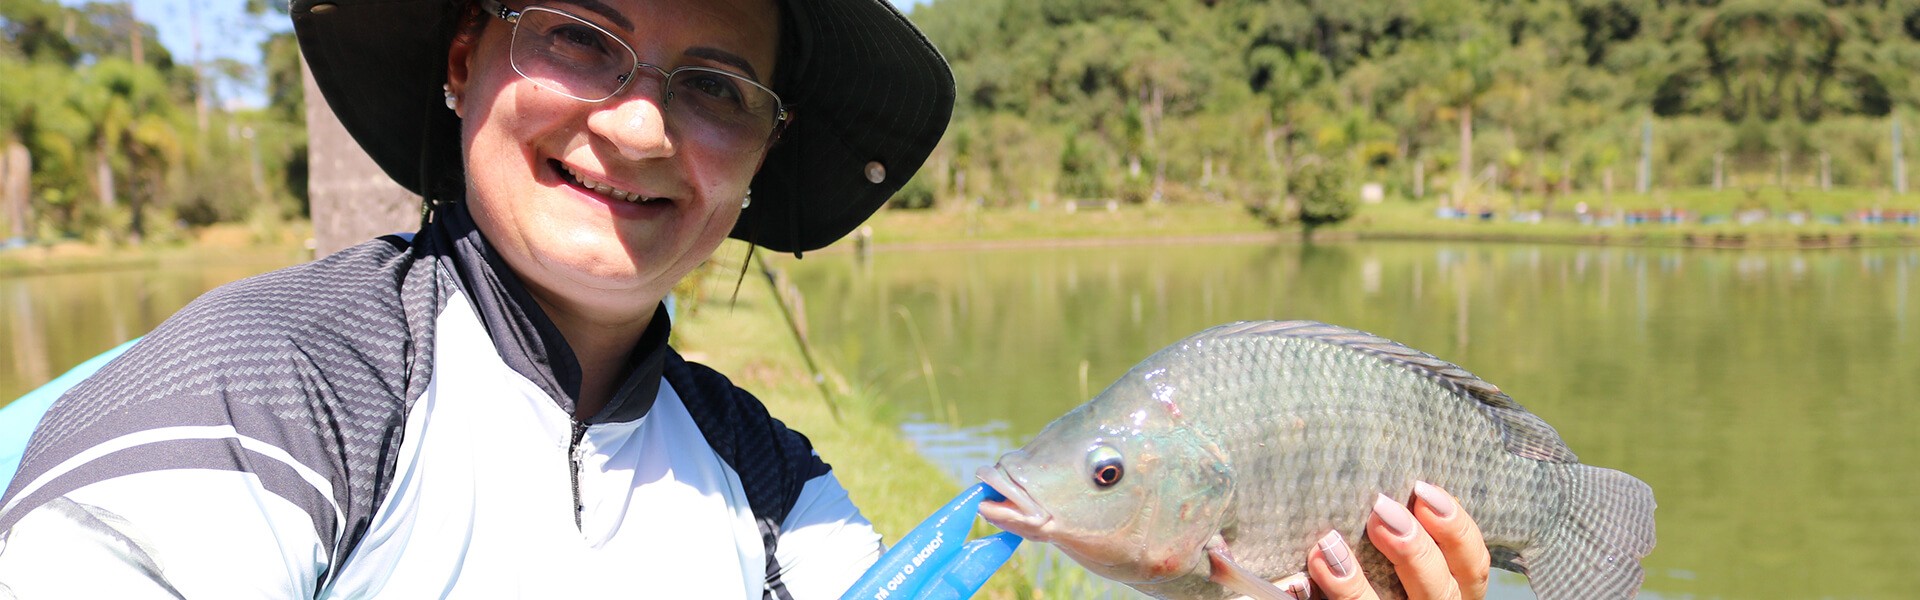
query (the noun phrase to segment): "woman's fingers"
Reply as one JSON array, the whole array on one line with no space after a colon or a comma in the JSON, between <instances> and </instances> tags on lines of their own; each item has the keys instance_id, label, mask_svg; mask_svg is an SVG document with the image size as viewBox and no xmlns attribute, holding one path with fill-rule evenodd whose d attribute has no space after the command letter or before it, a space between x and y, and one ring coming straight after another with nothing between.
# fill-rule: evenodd
<instances>
[{"instance_id":1,"label":"woman's fingers","mask_svg":"<svg viewBox=\"0 0 1920 600\"><path fill-rule=\"evenodd\" d=\"M1423 482L1417 482L1414 490L1416 500L1411 511L1434 542L1444 557L1453 580L1457 583L1462 599L1475 600L1485 597L1490 573L1490 557L1481 532L1475 521L1460 508L1458 502L1447 492L1436 486Z\"/></svg>"},{"instance_id":2,"label":"woman's fingers","mask_svg":"<svg viewBox=\"0 0 1920 600\"><path fill-rule=\"evenodd\" d=\"M1412 509L1384 495L1378 496L1367 529L1368 541L1392 563L1409 600L1480 600L1485 597L1490 567L1490 556L1478 526L1451 495L1434 485L1418 482ZM1343 537L1337 531L1326 534L1309 554L1308 573L1326 597L1335 600L1377 600L1377 596Z\"/></svg>"},{"instance_id":3,"label":"woman's fingers","mask_svg":"<svg viewBox=\"0 0 1920 600\"><path fill-rule=\"evenodd\" d=\"M1291 595L1298 600L1307 600L1311 594L1311 581L1306 573L1302 572L1287 577L1275 582L1275 586Z\"/></svg>"},{"instance_id":4,"label":"woman's fingers","mask_svg":"<svg viewBox=\"0 0 1920 600\"><path fill-rule=\"evenodd\" d=\"M1462 598L1460 587L1454 580L1446 558L1431 536L1423 529L1408 508L1383 494L1376 497L1372 518L1368 525L1368 538L1372 545L1394 564L1397 574L1410 600L1457 600Z\"/></svg>"},{"instance_id":5,"label":"woman's fingers","mask_svg":"<svg viewBox=\"0 0 1920 600\"><path fill-rule=\"evenodd\" d=\"M1354 554L1338 531L1331 531L1321 538L1309 555L1308 562L1308 573L1326 599L1333 600L1378 600L1378 596L1367 580Z\"/></svg>"},{"instance_id":6,"label":"woman's fingers","mask_svg":"<svg viewBox=\"0 0 1920 600\"><path fill-rule=\"evenodd\" d=\"M1306 572L1300 572L1272 582L1272 584L1294 600L1309 600L1311 593L1311 581ZM1241 595L1233 598L1233 600L1255 600L1252 596Z\"/></svg>"}]
</instances>

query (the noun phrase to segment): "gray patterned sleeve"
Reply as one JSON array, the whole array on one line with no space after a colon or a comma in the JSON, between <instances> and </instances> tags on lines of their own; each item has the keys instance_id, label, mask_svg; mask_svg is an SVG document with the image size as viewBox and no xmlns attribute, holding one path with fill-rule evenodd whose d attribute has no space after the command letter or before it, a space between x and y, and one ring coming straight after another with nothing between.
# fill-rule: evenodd
<instances>
[{"instance_id":1,"label":"gray patterned sleeve","mask_svg":"<svg viewBox=\"0 0 1920 600\"><path fill-rule=\"evenodd\" d=\"M417 270L403 240L385 237L318 261L220 287L197 300L53 405L34 434L17 474L0 501L0 584L17 592L46 583L70 596L80 584L137 596L311 595L349 554L384 490L404 425L401 419L427 374L413 372L426 334L408 314L432 311L436 296L430 268ZM45 565L84 565L88 577L49 581Z\"/></svg>"}]
</instances>

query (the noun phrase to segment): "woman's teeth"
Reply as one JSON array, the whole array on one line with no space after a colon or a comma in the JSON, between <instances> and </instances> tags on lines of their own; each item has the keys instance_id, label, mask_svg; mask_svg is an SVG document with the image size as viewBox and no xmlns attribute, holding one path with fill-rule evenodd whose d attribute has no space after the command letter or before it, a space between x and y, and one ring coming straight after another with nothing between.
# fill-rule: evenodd
<instances>
[{"instance_id":1,"label":"woman's teeth","mask_svg":"<svg viewBox=\"0 0 1920 600\"><path fill-rule=\"evenodd\" d=\"M641 196L640 194L619 189L585 177L569 169L565 171L581 186L619 200L631 203L637 203L650 201L655 199Z\"/></svg>"}]
</instances>

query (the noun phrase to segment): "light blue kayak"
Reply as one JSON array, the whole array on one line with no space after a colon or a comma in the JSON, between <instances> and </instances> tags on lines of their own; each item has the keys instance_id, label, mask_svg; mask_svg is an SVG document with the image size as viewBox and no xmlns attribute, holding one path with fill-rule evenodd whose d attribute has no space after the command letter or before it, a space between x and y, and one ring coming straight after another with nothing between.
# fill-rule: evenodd
<instances>
[{"instance_id":1,"label":"light blue kayak","mask_svg":"<svg viewBox=\"0 0 1920 600\"><path fill-rule=\"evenodd\" d=\"M0 408L0 489L10 482L17 470L30 436L51 404L69 389L84 380L137 342L137 337L84 362L44 385Z\"/></svg>"}]
</instances>

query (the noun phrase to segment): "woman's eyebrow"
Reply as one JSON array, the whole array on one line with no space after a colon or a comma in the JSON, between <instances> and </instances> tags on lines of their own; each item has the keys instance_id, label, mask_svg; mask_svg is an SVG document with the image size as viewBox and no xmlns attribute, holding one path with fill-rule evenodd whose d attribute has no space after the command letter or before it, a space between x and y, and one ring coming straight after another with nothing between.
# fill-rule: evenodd
<instances>
[{"instance_id":1,"label":"woman's eyebrow","mask_svg":"<svg viewBox=\"0 0 1920 600\"><path fill-rule=\"evenodd\" d=\"M758 82L759 77L749 61L733 53L716 48L708 47L694 47L687 49L684 53L689 56L714 61L733 66L743 71L749 77Z\"/></svg>"},{"instance_id":2,"label":"woman's eyebrow","mask_svg":"<svg viewBox=\"0 0 1920 600\"><path fill-rule=\"evenodd\" d=\"M595 13L630 33L635 29L632 22L617 10L597 0L561 0L562 3L570 4Z\"/></svg>"}]
</instances>

